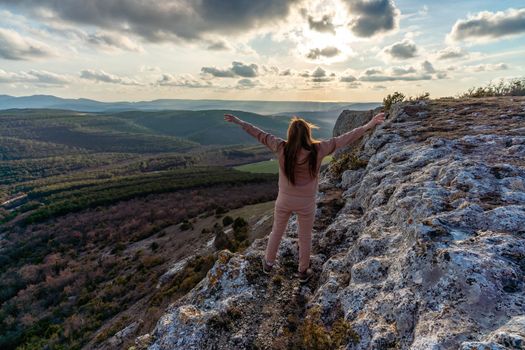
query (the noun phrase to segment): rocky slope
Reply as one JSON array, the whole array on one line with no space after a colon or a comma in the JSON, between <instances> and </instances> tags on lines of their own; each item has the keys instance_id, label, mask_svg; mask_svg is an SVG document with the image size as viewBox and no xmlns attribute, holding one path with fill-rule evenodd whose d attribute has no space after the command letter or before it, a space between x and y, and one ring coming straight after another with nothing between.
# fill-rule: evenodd
<instances>
[{"instance_id":1,"label":"rocky slope","mask_svg":"<svg viewBox=\"0 0 525 350\"><path fill-rule=\"evenodd\" d=\"M322 173L313 238L312 264L317 276L303 287L292 274L297 268L296 218L293 214L279 251L279 264L271 277L261 273L261 262L267 238L257 240L242 254L224 251L208 275L188 294L171 306L159 321L153 334L138 339L138 346L152 349L432 349L523 349L525 345L525 98L492 98L480 100L461 100L449 99L405 102L394 106L390 117L357 145L337 152L335 163ZM334 130L335 136L365 122L373 113L358 117L343 113Z\"/></svg>"}]
</instances>

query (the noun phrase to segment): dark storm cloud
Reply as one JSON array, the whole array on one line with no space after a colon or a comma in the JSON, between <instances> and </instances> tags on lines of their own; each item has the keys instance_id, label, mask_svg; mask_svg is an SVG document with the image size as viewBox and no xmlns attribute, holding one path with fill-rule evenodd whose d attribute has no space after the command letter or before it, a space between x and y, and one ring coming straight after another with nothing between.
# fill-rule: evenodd
<instances>
[{"instance_id":1,"label":"dark storm cloud","mask_svg":"<svg viewBox=\"0 0 525 350\"><path fill-rule=\"evenodd\" d=\"M454 25L449 35L454 40L461 40L483 38L493 39L516 34L525 33L525 8L521 9L508 9L507 11L494 13L490 12L482 12L473 17L466 19L457 21Z\"/></svg>"},{"instance_id":2,"label":"dark storm cloud","mask_svg":"<svg viewBox=\"0 0 525 350\"><path fill-rule=\"evenodd\" d=\"M354 34L360 37L370 37L377 34L394 30L397 26L397 22L400 12L396 7L393 0L346 0L351 15L355 17L349 24L351 29Z\"/></svg>"},{"instance_id":3,"label":"dark storm cloud","mask_svg":"<svg viewBox=\"0 0 525 350\"><path fill-rule=\"evenodd\" d=\"M202 67L200 72L204 73L209 74L213 76L222 78L227 77L229 78L238 76L246 78L249 78L258 76L258 65L254 64L247 65L240 62L233 61L231 67L223 69L212 67Z\"/></svg>"},{"instance_id":4,"label":"dark storm cloud","mask_svg":"<svg viewBox=\"0 0 525 350\"><path fill-rule=\"evenodd\" d=\"M178 38L186 40L201 39L208 34L239 34L251 29L266 25L285 18L289 12L291 6L301 0L230 0L226 2L221 0L171 0L167 1L145 0L29 0L0 0L0 4L26 9L28 13L33 14L36 18L42 10L50 11L54 17L74 23L91 25L134 33L150 41L163 41Z\"/></svg>"},{"instance_id":5,"label":"dark storm cloud","mask_svg":"<svg viewBox=\"0 0 525 350\"><path fill-rule=\"evenodd\" d=\"M306 56L307 58L312 59L318 59L322 57L332 57L336 56L341 52L338 48L334 47L325 47L327 48L319 49L320 48L311 49L309 53Z\"/></svg>"},{"instance_id":6,"label":"dark storm cloud","mask_svg":"<svg viewBox=\"0 0 525 350\"><path fill-rule=\"evenodd\" d=\"M332 17L328 15L324 15L321 19L322 20L315 20L312 16L308 16L308 21L310 29L317 30L315 31L322 32L326 32L335 34L335 27L333 23L332 22Z\"/></svg>"},{"instance_id":7,"label":"dark storm cloud","mask_svg":"<svg viewBox=\"0 0 525 350\"><path fill-rule=\"evenodd\" d=\"M404 59L411 58L417 56L417 46L412 41L408 40L403 40L402 42L398 42L386 48L385 48L384 52L397 59Z\"/></svg>"}]
</instances>

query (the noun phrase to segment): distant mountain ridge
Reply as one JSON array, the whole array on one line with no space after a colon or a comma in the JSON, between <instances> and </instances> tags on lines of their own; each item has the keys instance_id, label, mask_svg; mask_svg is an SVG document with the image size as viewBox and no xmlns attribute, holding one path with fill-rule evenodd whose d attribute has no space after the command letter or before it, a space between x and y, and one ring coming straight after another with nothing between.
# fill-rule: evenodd
<instances>
[{"instance_id":1,"label":"distant mountain ridge","mask_svg":"<svg viewBox=\"0 0 525 350\"><path fill-rule=\"evenodd\" d=\"M148 111L163 110L200 110L219 109L242 110L260 114L285 114L283 115L317 112L330 112L339 115L338 111L346 109L359 110L367 110L379 106L381 103L317 102L287 101L261 101L221 100L205 99L201 100L179 99L162 99L149 101L127 102L103 102L84 98L74 99L62 98L50 95L37 95L16 97L8 95L0 95L0 110L19 108L39 108L64 109L85 112L110 112L134 110ZM306 111L304 112L286 112L288 111Z\"/></svg>"}]
</instances>

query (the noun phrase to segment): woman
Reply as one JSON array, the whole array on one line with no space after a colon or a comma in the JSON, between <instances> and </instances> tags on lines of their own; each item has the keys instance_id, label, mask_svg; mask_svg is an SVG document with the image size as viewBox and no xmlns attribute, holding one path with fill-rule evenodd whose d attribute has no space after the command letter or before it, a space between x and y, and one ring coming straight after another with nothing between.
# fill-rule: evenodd
<instances>
[{"instance_id":1,"label":"woman","mask_svg":"<svg viewBox=\"0 0 525 350\"><path fill-rule=\"evenodd\" d=\"M384 113L379 113L366 124L341 135L325 140L316 140L312 137L311 128L319 128L301 118L293 117L290 122L287 133L287 140L274 136L231 114L225 114L225 120L240 125L244 130L270 149L277 157L279 161L279 190L274 209L274 219L263 262L263 272L269 274L275 261L279 245L292 211L296 213L298 218L299 258L298 275L302 284L308 281L312 275L312 271L309 267L311 244L311 237L316 208L316 196L318 188L319 175L322 159L336 150L357 140L367 131L384 121Z\"/></svg>"}]
</instances>

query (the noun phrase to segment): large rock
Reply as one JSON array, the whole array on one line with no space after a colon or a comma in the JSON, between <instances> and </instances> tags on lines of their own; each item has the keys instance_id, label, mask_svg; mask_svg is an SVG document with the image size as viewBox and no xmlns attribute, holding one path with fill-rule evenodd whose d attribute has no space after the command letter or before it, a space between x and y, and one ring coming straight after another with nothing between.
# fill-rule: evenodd
<instances>
[{"instance_id":1,"label":"large rock","mask_svg":"<svg viewBox=\"0 0 525 350\"><path fill-rule=\"evenodd\" d=\"M364 111L360 111L344 110L338 118L334 126L333 131L333 136L338 136L357 127L361 126L365 124L372 119L373 116L381 110L381 108L378 108L374 110Z\"/></svg>"},{"instance_id":2,"label":"large rock","mask_svg":"<svg viewBox=\"0 0 525 350\"><path fill-rule=\"evenodd\" d=\"M367 123L373 118L373 116L380 112L383 108L379 107L375 109L367 111L362 111L344 110L338 118L334 126L333 131L333 137L338 136L346 132L350 131ZM368 139L368 135L365 135L362 139L355 142L334 152L334 156L338 156L343 153L348 152L356 148L363 144Z\"/></svg>"},{"instance_id":3,"label":"large rock","mask_svg":"<svg viewBox=\"0 0 525 350\"><path fill-rule=\"evenodd\" d=\"M296 219L292 217L287 237L283 238L278 257L279 263L271 277L262 274L260 261L266 246L266 238L256 240L244 254L224 253L205 279L188 294L169 308L154 332L152 349L251 349L336 348L336 337L348 349L523 349L525 308L525 98L491 98L480 100L455 100L415 101L396 105L386 122L376 128L360 147L359 157L369 161L364 169L347 170L340 181L324 174L322 192L317 196L318 205L312 243L312 265L317 275L305 286L300 286L293 273L297 267ZM313 309L320 310L318 323L310 323ZM337 121L338 132L345 132L342 124L351 122Z\"/></svg>"}]
</instances>

